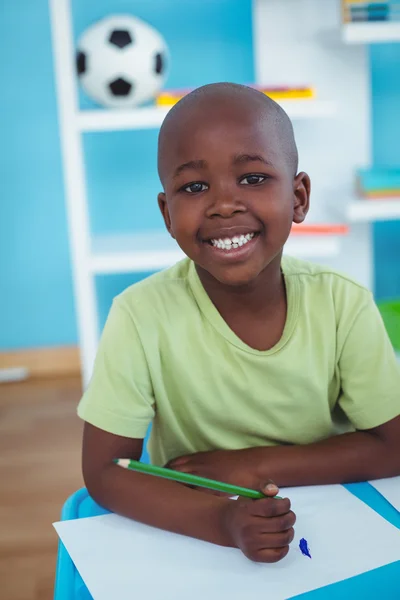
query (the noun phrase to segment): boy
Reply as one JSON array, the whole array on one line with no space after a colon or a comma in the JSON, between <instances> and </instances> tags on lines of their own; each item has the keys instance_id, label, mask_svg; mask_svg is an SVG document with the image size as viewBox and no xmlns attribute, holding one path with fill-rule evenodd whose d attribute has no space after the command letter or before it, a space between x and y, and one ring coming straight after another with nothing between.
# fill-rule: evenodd
<instances>
[{"instance_id":1,"label":"boy","mask_svg":"<svg viewBox=\"0 0 400 600\"><path fill-rule=\"evenodd\" d=\"M306 173L297 171L297 152L290 120L278 105L258 91L234 84L213 84L198 89L182 99L167 115L159 134L158 170L164 191L158 197L166 227L189 258L175 266L127 289L115 300L102 336L92 380L78 408L85 423L82 472L91 497L111 510L148 524L223 545L238 547L253 561L273 562L285 557L293 537L294 516L288 499L275 499L279 486L325 484L400 475L400 372L371 293L341 274L281 255L293 222L302 223L309 209L310 181ZM173 482L122 469L111 462L114 457L139 459L149 422L153 422L150 449L152 463L264 491L266 499L233 501Z\"/></svg>"}]
</instances>

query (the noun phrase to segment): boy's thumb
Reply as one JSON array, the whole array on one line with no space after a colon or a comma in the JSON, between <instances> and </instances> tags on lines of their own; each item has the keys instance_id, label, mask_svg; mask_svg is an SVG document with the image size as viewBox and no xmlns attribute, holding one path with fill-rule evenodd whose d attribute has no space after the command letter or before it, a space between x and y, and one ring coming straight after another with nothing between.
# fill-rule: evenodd
<instances>
[{"instance_id":1,"label":"boy's thumb","mask_svg":"<svg viewBox=\"0 0 400 600\"><path fill-rule=\"evenodd\" d=\"M269 480L268 481L265 485L263 485L261 490L264 495L268 497L273 497L277 495L279 491L278 487L273 481Z\"/></svg>"}]
</instances>

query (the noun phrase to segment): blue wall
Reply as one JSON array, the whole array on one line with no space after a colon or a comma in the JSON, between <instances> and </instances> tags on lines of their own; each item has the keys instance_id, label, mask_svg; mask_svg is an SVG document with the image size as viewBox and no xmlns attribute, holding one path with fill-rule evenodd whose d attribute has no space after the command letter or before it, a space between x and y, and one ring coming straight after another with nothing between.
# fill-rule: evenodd
<instances>
[{"instance_id":1,"label":"blue wall","mask_svg":"<svg viewBox=\"0 0 400 600\"><path fill-rule=\"evenodd\" d=\"M0 126L2 140L0 153L0 349L75 343L77 339L67 235L49 20L47 0L2 0L0 10L2 33L0 40L0 79L3 83L0 98ZM221 79L248 82L253 79L250 0L204 0L200 2L153 0L73 0L75 29L79 33L92 22L111 12L133 12L162 31L171 50L173 65L167 85L171 87L196 86ZM87 134L84 141L87 164L89 201L93 232L123 231L155 227L162 224L156 204L157 182L155 157L156 131ZM400 125L397 106L400 100L400 46L375 46L371 51L374 105L373 126L375 139L374 156L378 163L399 163ZM376 288L378 296L400 295L400 274L393 252L400 256L398 223L376 226L378 264ZM132 275L114 277L100 277L97 281L101 317L103 321L112 297L135 279ZM92 103L82 96L81 105L88 108ZM188 44L195 37L196 43Z\"/></svg>"},{"instance_id":2,"label":"blue wall","mask_svg":"<svg viewBox=\"0 0 400 600\"><path fill-rule=\"evenodd\" d=\"M0 8L1 35L0 40L0 77L1 85L0 104L0 347L8 348L74 343L76 339L74 307L72 294L71 273L68 251L58 128L52 71L52 56L49 28L47 2L31 0L20 1L2 0Z\"/></svg>"},{"instance_id":3,"label":"blue wall","mask_svg":"<svg viewBox=\"0 0 400 600\"><path fill-rule=\"evenodd\" d=\"M380 165L400 166L400 44L384 44L370 46L373 103L373 113L372 117L373 131L373 159L375 164ZM379 223L374 226L375 236L375 283L376 295L380 298L400 297L400 221L385 223Z\"/></svg>"}]
</instances>

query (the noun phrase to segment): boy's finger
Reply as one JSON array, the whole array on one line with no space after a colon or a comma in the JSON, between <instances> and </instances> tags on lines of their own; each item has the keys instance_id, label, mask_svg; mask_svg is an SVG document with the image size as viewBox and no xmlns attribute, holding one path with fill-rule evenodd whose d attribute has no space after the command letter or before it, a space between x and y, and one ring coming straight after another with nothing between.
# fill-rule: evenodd
<instances>
[{"instance_id":1,"label":"boy's finger","mask_svg":"<svg viewBox=\"0 0 400 600\"><path fill-rule=\"evenodd\" d=\"M286 530L264 534L261 534L260 539L260 546L266 548L281 548L290 545L294 538L295 533L293 527Z\"/></svg>"},{"instance_id":2,"label":"boy's finger","mask_svg":"<svg viewBox=\"0 0 400 600\"><path fill-rule=\"evenodd\" d=\"M269 518L257 519L261 522L256 524L257 530L259 531L260 535L275 534L286 532L292 530L296 522L296 518L295 514L291 511L290 511L284 515Z\"/></svg>"},{"instance_id":3,"label":"boy's finger","mask_svg":"<svg viewBox=\"0 0 400 600\"><path fill-rule=\"evenodd\" d=\"M279 489L277 485L272 481L270 480L263 486L261 490L263 494L268 497L273 497L277 495L278 495Z\"/></svg>"},{"instance_id":4,"label":"boy's finger","mask_svg":"<svg viewBox=\"0 0 400 600\"><path fill-rule=\"evenodd\" d=\"M273 517L283 515L289 512L291 507L290 499L286 498L281 499L269 498L264 499L256 500L252 502L249 506L249 510L251 514L255 516L268 517Z\"/></svg>"},{"instance_id":5,"label":"boy's finger","mask_svg":"<svg viewBox=\"0 0 400 600\"><path fill-rule=\"evenodd\" d=\"M173 459L165 466L168 468L174 468L177 466L182 465L188 462L189 462L190 458L189 456L181 456L181 457Z\"/></svg>"},{"instance_id":6,"label":"boy's finger","mask_svg":"<svg viewBox=\"0 0 400 600\"><path fill-rule=\"evenodd\" d=\"M229 498L230 496L231 495L226 493L214 490L204 487L199 487L194 486L194 490L195 488L196 490L207 494L216 496Z\"/></svg>"},{"instance_id":7,"label":"boy's finger","mask_svg":"<svg viewBox=\"0 0 400 600\"><path fill-rule=\"evenodd\" d=\"M267 563L274 563L279 561L287 555L289 551L289 546L286 546L282 548L272 548L274 549L266 548L260 549L256 551L252 552L245 552L245 555L251 560L256 562Z\"/></svg>"}]
</instances>

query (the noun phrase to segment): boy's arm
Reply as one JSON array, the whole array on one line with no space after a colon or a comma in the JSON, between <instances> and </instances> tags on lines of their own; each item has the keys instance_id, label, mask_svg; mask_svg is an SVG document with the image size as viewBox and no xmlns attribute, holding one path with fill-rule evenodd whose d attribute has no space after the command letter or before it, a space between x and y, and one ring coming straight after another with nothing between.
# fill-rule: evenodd
<instances>
[{"instance_id":1,"label":"boy's arm","mask_svg":"<svg viewBox=\"0 0 400 600\"><path fill-rule=\"evenodd\" d=\"M240 548L247 557L257 562L275 562L286 556L294 536L293 528L295 516L290 509L290 500L273 498L279 491L275 485L270 485L263 490L266 497L259 500L240 499L234 502L226 498L205 494L175 482L123 469L112 462L113 458L130 458L139 460L142 449L142 440L117 436L85 423L83 446L83 472L85 483L91 496L100 504L114 512L155 527L220 545Z\"/></svg>"},{"instance_id":2,"label":"boy's arm","mask_svg":"<svg viewBox=\"0 0 400 600\"><path fill-rule=\"evenodd\" d=\"M114 512L156 527L188 535L221 545L229 545L227 536L223 534L219 521L221 507L227 500L213 496L199 493L194 490L174 482L126 470L113 463L111 459L125 457L139 460L141 455L143 440L126 438L114 435L86 423L84 429L82 463L84 481L90 495L101 505Z\"/></svg>"},{"instance_id":3,"label":"boy's arm","mask_svg":"<svg viewBox=\"0 0 400 600\"><path fill-rule=\"evenodd\" d=\"M269 464L272 475L280 485L306 485L355 482L400 475L400 416L388 422L369 430L339 435L326 440L305 446L290 446L278 448L272 448L265 454L266 460L265 468Z\"/></svg>"},{"instance_id":4,"label":"boy's arm","mask_svg":"<svg viewBox=\"0 0 400 600\"><path fill-rule=\"evenodd\" d=\"M279 487L354 482L400 475L400 416L384 424L369 430L340 435L312 444L300 446L292 445L254 448L241 450L205 452L178 458L170 462L169 466L174 469L253 488L258 486L260 480L272 479Z\"/></svg>"}]
</instances>

